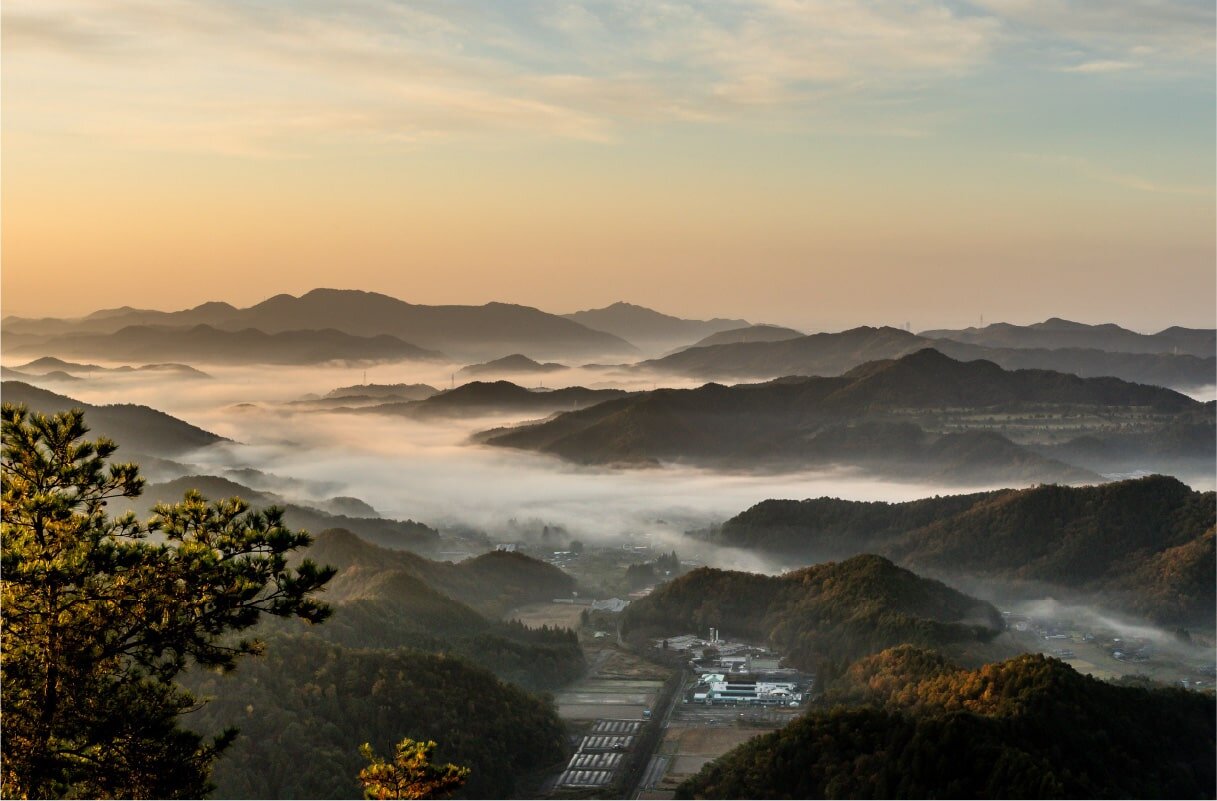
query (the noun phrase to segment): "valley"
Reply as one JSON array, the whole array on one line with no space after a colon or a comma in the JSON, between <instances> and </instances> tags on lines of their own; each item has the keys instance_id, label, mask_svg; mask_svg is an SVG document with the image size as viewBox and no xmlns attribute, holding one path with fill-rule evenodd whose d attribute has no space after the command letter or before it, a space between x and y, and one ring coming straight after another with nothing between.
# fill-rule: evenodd
<instances>
[{"instance_id":1,"label":"valley","mask_svg":"<svg viewBox=\"0 0 1217 801\"><path fill-rule=\"evenodd\" d=\"M337 569L322 595L334 614L320 627L268 620L256 632L267 644L261 667L222 677L191 671L184 685L209 701L188 719L206 734L237 724L242 732L215 773L219 796L351 797L357 755L341 744L359 739L386 749L401 728L442 741L441 757L471 766L474 795L570 798L675 798L732 765L734 755L821 719L866 660L898 648L922 648L965 669L982 670L1029 653L1114 686L1213 691L1212 405L1162 387L956 360L933 349L855 365L842 374L719 386L672 374L656 389L654 372L501 358L469 370L441 360L250 366L222 359L161 371L154 385L139 371L45 359L3 383L4 398L49 413L75 406L145 469L142 496L110 506L147 518L193 489L212 499L238 496L256 508L282 507L286 525L312 533L305 557ZM707 347L791 342L798 332L740 333L724 327ZM711 700L762 687L789 688L798 701ZM503 733L475 721L485 703L503 705ZM527 759L497 745L507 731L534 750ZM285 759L282 732L312 731ZM436 690L394 679L405 671L429 677ZM317 686L335 706L310 702ZM468 687L467 708L450 693Z\"/></svg>"}]
</instances>

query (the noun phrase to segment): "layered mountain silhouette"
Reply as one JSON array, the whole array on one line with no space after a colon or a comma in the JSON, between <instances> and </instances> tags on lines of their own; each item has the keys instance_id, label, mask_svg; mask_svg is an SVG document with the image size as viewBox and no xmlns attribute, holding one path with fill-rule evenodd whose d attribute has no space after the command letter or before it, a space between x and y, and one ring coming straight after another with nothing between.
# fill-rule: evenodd
<instances>
[{"instance_id":1,"label":"layered mountain silhouette","mask_svg":"<svg viewBox=\"0 0 1217 801\"><path fill-rule=\"evenodd\" d=\"M746 327L723 331L704 337L689 347L701 347L748 342L771 342L788 340L805 336L802 332L789 328L773 325L759 324Z\"/></svg>"},{"instance_id":2,"label":"layered mountain silhouette","mask_svg":"<svg viewBox=\"0 0 1217 801\"><path fill-rule=\"evenodd\" d=\"M23 404L32 411L48 414L74 409L83 409L91 437L106 436L123 446L118 455L118 459L139 461L138 455L145 454L155 457L178 457L203 447L229 440L148 406L130 404L92 405L18 381L5 381L0 385L5 403Z\"/></svg>"},{"instance_id":3,"label":"layered mountain silhouette","mask_svg":"<svg viewBox=\"0 0 1217 801\"><path fill-rule=\"evenodd\" d=\"M915 570L941 577L966 576L990 585L999 581L1007 591L1041 598L1044 592L1086 600L1102 595L1105 605L1170 625L1213 626L1217 581L1214 549L1215 493L1196 492L1173 477L1153 476L1096 486L1078 487L1051 486L929 498L904 503L860 502L830 498L763 501L727 521L712 536L718 543L801 562L842 558L865 552L881 553Z\"/></svg>"},{"instance_id":4,"label":"layered mountain silhouette","mask_svg":"<svg viewBox=\"0 0 1217 801\"><path fill-rule=\"evenodd\" d=\"M357 408L359 413L400 415L419 418L473 416L506 412L538 415L583 408L628 395L627 391L614 389L588 389L580 386L549 390L525 388L507 381L484 382L474 381L418 401L385 403Z\"/></svg>"},{"instance_id":5,"label":"layered mountain silhouette","mask_svg":"<svg viewBox=\"0 0 1217 801\"><path fill-rule=\"evenodd\" d=\"M568 369L566 365L552 362L546 363L540 363L522 354L514 354L487 362L469 365L459 370L457 374L466 377L490 377L515 374L543 374Z\"/></svg>"},{"instance_id":6,"label":"layered mountain silhouette","mask_svg":"<svg viewBox=\"0 0 1217 801\"><path fill-rule=\"evenodd\" d=\"M1206 357L1179 353L1130 353L1078 348L1061 349L992 347L916 335L897 328L864 326L837 333L824 333L775 341L738 342L689 348L669 355L639 363L640 369L704 378L770 378L788 375L838 375L871 360L897 358L930 347L959 360L985 359L1008 369L1050 369L1088 377L1112 376L1131 381L1178 387L1196 387L1212 384L1217 368L1217 359L1211 354Z\"/></svg>"},{"instance_id":7,"label":"layered mountain silhouette","mask_svg":"<svg viewBox=\"0 0 1217 801\"><path fill-rule=\"evenodd\" d=\"M400 384L367 384L339 387L326 393L324 398L332 400L355 397L366 398L383 398L393 400L421 400L436 394L440 391L428 384Z\"/></svg>"},{"instance_id":8,"label":"layered mountain silhouette","mask_svg":"<svg viewBox=\"0 0 1217 801\"><path fill-rule=\"evenodd\" d=\"M58 358L48 356L39 358L25 364L17 365L14 369L30 375L47 377L51 376L66 375L73 379L98 374L152 373L185 378L210 378L206 373L186 364L170 363L147 364L136 366L125 365L114 367L106 367L94 364L69 362Z\"/></svg>"},{"instance_id":9,"label":"layered mountain silhouette","mask_svg":"<svg viewBox=\"0 0 1217 801\"><path fill-rule=\"evenodd\" d=\"M603 308L586 310L564 315L568 319L595 330L609 333L626 340L650 352L661 352L721 331L747 327L749 322L739 319L690 320L667 315L645 307L623 302L617 302Z\"/></svg>"},{"instance_id":10,"label":"layered mountain silhouette","mask_svg":"<svg viewBox=\"0 0 1217 801\"><path fill-rule=\"evenodd\" d=\"M411 304L383 294L352 290L316 289L298 297L282 293L248 308L237 308L225 303L207 303L178 313L129 309L108 310L74 320L4 318L4 332L22 335L13 345L31 348L30 335L42 335L49 351L60 353L85 353L84 346L91 338L99 343L92 353L113 357L101 343L111 344L96 334L111 334L126 328L168 327L189 329L202 326L232 333L252 329L270 334L333 330L349 336L375 340L362 343L371 350L389 350L389 354L348 352L361 340L341 340L348 350L341 355L326 357L348 359L413 358L402 346L407 343L423 350L438 350L452 357L489 357L507 350L551 356L628 355L637 351L627 342L609 333L590 329L574 321L530 307L493 302L482 306L431 306ZM59 339L68 334L90 334L82 339Z\"/></svg>"},{"instance_id":11,"label":"layered mountain silhouette","mask_svg":"<svg viewBox=\"0 0 1217 801\"><path fill-rule=\"evenodd\" d=\"M483 440L492 445L538 450L576 462L640 464L677 461L745 467L829 465L857 465L891 475L914 475L950 481L1087 481L1098 476L1037 453L1030 445L1108 429L1158 431L1181 418L1209 415L1208 407L1172 390L1106 378L1086 378L1044 370L1008 371L986 361L958 362L928 348L899 359L871 362L838 377L787 378L762 384L727 386L709 384L693 390L664 389L627 396L537 424L484 433Z\"/></svg>"},{"instance_id":12,"label":"layered mountain silhouette","mask_svg":"<svg viewBox=\"0 0 1217 801\"><path fill-rule=\"evenodd\" d=\"M389 335L358 336L331 329L293 330L270 334L258 329L224 330L203 324L185 328L141 325L125 327L112 333L68 333L49 338L35 346L17 346L13 351L24 352L32 348L49 350L74 357L104 357L120 360L182 360L209 363L307 365L333 361L366 362L408 360L439 360L444 356L436 351L426 350Z\"/></svg>"},{"instance_id":13,"label":"layered mountain silhouette","mask_svg":"<svg viewBox=\"0 0 1217 801\"><path fill-rule=\"evenodd\" d=\"M401 384L368 384L340 387L330 391L323 396L311 394L294 401L288 402L288 406L309 410L323 410L353 408L391 403L401 403L426 399L440 392L438 388L425 384Z\"/></svg>"},{"instance_id":14,"label":"layered mountain silhouette","mask_svg":"<svg viewBox=\"0 0 1217 801\"><path fill-rule=\"evenodd\" d=\"M920 336L996 348L1035 348L1054 349L1069 348L1092 349L1115 352L1152 354L1161 353L1176 353L1208 358L1217 355L1217 330L1171 327L1154 334L1141 334L1114 324L1090 325L1057 318L1051 318L1043 322L1024 326L1002 323L963 329L940 329L921 332Z\"/></svg>"}]
</instances>

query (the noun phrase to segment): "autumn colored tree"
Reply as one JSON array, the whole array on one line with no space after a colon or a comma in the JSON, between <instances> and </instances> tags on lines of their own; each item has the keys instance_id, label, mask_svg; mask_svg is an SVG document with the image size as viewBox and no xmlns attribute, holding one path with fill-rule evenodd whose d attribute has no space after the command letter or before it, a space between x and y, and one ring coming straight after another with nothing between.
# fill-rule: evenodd
<instances>
[{"instance_id":1,"label":"autumn colored tree","mask_svg":"<svg viewBox=\"0 0 1217 801\"><path fill-rule=\"evenodd\" d=\"M179 715L196 708L198 702L173 681L190 663L224 670L233 668L238 657L259 652L259 642L232 636L253 626L265 614L321 622L331 610L312 597L335 573L306 560L289 569L286 555L311 543L308 535L284 527L281 510L250 511L240 498L212 503L191 492L181 504L156 506L152 521L140 524L131 513L111 519L105 508L111 499L138 497L144 484L136 465L109 462L117 446L110 439L85 440L88 429L79 410L46 416L4 403L0 458L2 537L0 566L3 795L10 797L200 797L208 791L209 767L235 734L234 730L209 741L179 726Z\"/></svg>"},{"instance_id":2,"label":"autumn colored tree","mask_svg":"<svg viewBox=\"0 0 1217 801\"><path fill-rule=\"evenodd\" d=\"M417 741L407 738L397 744L393 761L387 762L378 756L368 743L361 746L360 752L370 764L358 774L367 799L423 799L444 798L463 786L470 772L468 768L452 764L436 765L431 762L432 754L437 745L434 741Z\"/></svg>"}]
</instances>

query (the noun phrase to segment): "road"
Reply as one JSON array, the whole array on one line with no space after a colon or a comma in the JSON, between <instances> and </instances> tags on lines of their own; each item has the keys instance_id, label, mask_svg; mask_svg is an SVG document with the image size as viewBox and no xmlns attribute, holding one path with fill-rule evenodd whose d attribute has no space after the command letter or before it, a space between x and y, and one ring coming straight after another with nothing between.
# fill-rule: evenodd
<instances>
[{"instance_id":1,"label":"road","mask_svg":"<svg viewBox=\"0 0 1217 801\"><path fill-rule=\"evenodd\" d=\"M685 687L690 677L688 669L682 669L678 684L672 694L662 716L652 723L658 727L658 736L655 738L651 753L647 755L648 761L647 769L643 773L629 797L637 800L642 790L652 787L661 779L666 771L668 759L655 753L662 743L674 712L683 699Z\"/></svg>"}]
</instances>

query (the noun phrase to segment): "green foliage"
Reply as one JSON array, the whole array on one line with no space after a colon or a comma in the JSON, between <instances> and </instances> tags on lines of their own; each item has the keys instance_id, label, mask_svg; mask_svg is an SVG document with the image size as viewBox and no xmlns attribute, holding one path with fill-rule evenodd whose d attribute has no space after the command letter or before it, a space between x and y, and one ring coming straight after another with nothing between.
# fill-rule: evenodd
<instances>
[{"instance_id":1,"label":"green foliage","mask_svg":"<svg viewBox=\"0 0 1217 801\"><path fill-rule=\"evenodd\" d=\"M880 553L910 567L959 572L1014 582L1048 582L1068 589L1104 593L1112 604L1162 623L1212 624L1217 582L1212 535L1217 516L1214 492L1196 492L1170 476L1149 477L1089 487L1042 486L1029 489L930 498L904 503L864 503L827 498L799 501L764 501L725 523L716 537L725 544L773 552L789 558L839 558L862 552Z\"/></svg>"},{"instance_id":2,"label":"green foliage","mask_svg":"<svg viewBox=\"0 0 1217 801\"><path fill-rule=\"evenodd\" d=\"M359 649L336 646L318 638L328 625L315 634L269 637L265 655L228 675L196 670L187 679L195 694L215 698L192 716L192 723L205 732L220 732L237 725L241 732L214 772L218 798L360 798L357 774L363 765L355 746L366 741L382 753L390 751L406 731L416 739L440 742L435 757L471 768L465 796L502 799L526 792L530 775L561 763L564 755L564 730L552 702L497 679L493 674L459 659L407 649Z\"/></svg>"},{"instance_id":3,"label":"green foliage","mask_svg":"<svg viewBox=\"0 0 1217 801\"><path fill-rule=\"evenodd\" d=\"M1183 691L1114 686L1077 673L1064 663L1037 655L1027 655L972 671L959 669L932 652L904 647L873 656L849 668L832 699L862 705L813 711L782 730L750 741L702 770L678 789L677 797L830 798L969 798L1215 797L1215 708L1213 698Z\"/></svg>"},{"instance_id":4,"label":"green foliage","mask_svg":"<svg viewBox=\"0 0 1217 801\"><path fill-rule=\"evenodd\" d=\"M623 618L623 629L632 636L667 636L684 630L704 631L713 625L727 636L767 642L784 653L797 667L830 672L861 656L905 642L929 646L966 648L990 639L1004 628L999 612L988 603L968 597L939 582L919 577L878 556L864 555L841 562L813 566L778 577L701 568L663 586L628 607Z\"/></svg>"},{"instance_id":5,"label":"green foliage","mask_svg":"<svg viewBox=\"0 0 1217 801\"><path fill-rule=\"evenodd\" d=\"M195 707L195 699L173 683L189 662L225 670L233 668L238 656L259 652L258 641L225 636L251 628L263 614L320 622L330 609L311 597L334 573L306 560L289 569L286 555L309 544L309 535L284 528L279 510L252 513L237 499L211 504L192 492L178 505L157 507L154 519L144 526L131 515L110 519L105 508L109 500L139 496L144 483L135 465L108 463L117 446L109 440L86 441L83 412L76 410L47 417L6 403L3 408L2 493L3 538L0 589L3 612L2 690L4 711L3 790L11 796L144 797L198 797L208 789L208 768L233 736L223 731L211 742L178 727L178 715Z\"/></svg>"},{"instance_id":6,"label":"green foliage","mask_svg":"<svg viewBox=\"0 0 1217 801\"><path fill-rule=\"evenodd\" d=\"M393 762L386 762L376 754L369 743L361 745L360 753L371 764L359 772L359 778L367 799L422 799L446 797L464 785L470 769L452 764L438 765L432 763L431 756L437 745L434 741L419 742L407 738L396 744Z\"/></svg>"},{"instance_id":7,"label":"green foliage","mask_svg":"<svg viewBox=\"0 0 1217 801\"><path fill-rule=\"evenodd\" d=\"M493 552L457 563L435 562L412 553L376 547L343 530L331 530L320 533L311 553L341 568L327 591L335 606L335 615L318 635L341 645L358 648L411 648L459 655L496 673L499 677L532 689L549 689L577 679L587 667L575 633L565 629L530 629L519 623L490 616L529 601L567 595L574 579L552 566L518 553ZM276 631L296 631L295 625L275 624Z\"/></svg>"}]
</instances>

